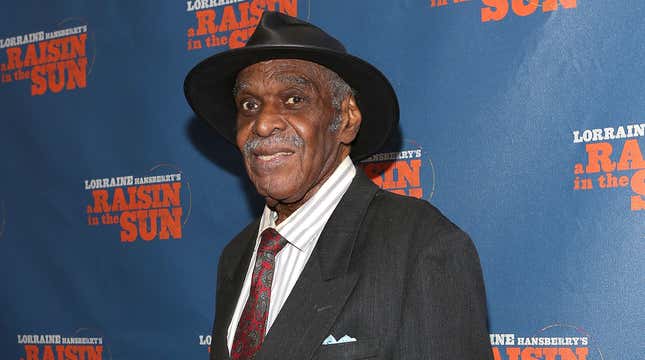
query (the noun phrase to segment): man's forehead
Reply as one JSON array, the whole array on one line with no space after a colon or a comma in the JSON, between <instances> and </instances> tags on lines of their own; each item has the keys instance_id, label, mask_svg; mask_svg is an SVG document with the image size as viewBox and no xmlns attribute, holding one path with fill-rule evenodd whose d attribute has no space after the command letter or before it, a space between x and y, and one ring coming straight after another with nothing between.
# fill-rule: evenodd
<instances>
[{"instance_id":1,"label":"man's forehead","mask_svg":"<svg viewBox=\"0 0 645 360\"><path fill-rule=\"evenodd\" d=\"M317 73L323 71L325 67L314 62L298 59L274 59L263 61L250 65L241 70L238 76L245 74L253 70L270 71L297 71Z\"/></svg>"},{"instance_id":2,"label":"man's forehead","mask_svg":"<svg viewBox=\"0 0 645 360\"><path fill-rule=\"evenodd\" d=\"M237 76L234 91L236 93L251 86L253 82L262 81L276 81L290 85L310 86L317 87L323 80L323 73L327 68L312 62L296 59L278 59L276 60L269 60L257 63L249 66L240 71Z\"/></svg>"}]
</instances>

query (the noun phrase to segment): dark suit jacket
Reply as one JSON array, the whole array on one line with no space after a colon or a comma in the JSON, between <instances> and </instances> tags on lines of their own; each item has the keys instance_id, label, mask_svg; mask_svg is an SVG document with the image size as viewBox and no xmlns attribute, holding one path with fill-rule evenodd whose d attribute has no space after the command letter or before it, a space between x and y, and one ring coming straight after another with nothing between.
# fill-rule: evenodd
<instances>
[{"instance_id":1,"label":"dark suit jacket","mask_svg":"<svg viewBox=\"0 0 645 360\"><path fill-rule=\"evenodd\" d=\"M375 358L384 359L477 360L492 359L487 330L487 314L484 288L478 256L469 237L448 220L435 208L424 201L392 194L377 187L359 170L355 178L327 223L307 264L270 330L256 359L358 359ZM213 331L210 359L229 359L226 341L227 331L249 263L259 225L259 219L249 225L226 246L219 261L216 302L216 314ZM357 338L356 342L333 345L322 345L323 340L331 334L337 339L345 335Z\"/></svg>"}]
</instances>

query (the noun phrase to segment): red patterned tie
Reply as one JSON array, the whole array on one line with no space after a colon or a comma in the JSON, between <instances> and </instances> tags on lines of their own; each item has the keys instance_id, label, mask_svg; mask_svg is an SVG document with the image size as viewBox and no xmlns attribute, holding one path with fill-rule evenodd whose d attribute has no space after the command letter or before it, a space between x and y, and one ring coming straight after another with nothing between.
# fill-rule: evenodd
<instances>
[{"instance_id":1,"label":"red patterned tie","mask_svg":"<svg viewBox=\"0 0 645 360\"><path fill-rule=\"evenodd\" d=\"M249 296L237 326L230 357L234 360L242 360L253 359L261 347L264 339L268 316L275 260L277 253L288 243L274 228L267 228L262 233L254 268Z\"/></svg>"}]
</instances>

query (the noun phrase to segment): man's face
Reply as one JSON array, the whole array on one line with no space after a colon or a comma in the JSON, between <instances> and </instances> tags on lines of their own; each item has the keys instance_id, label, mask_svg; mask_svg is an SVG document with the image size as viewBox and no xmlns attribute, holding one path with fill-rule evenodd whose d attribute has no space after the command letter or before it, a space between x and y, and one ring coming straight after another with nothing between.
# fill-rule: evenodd
<instances>
[{"instance_id":1,"label":"man's face","mask_svg":"<svg viewBox=\"0 0 645 360\"><path fill-rule=\"evenodd\" d=\"M333 106L331 90L323 75L325 70L322 66L306 61L289 59L268 61L255 64L246 68L239 73L235 91L235 100L237 108L237 145L242 152L247 172L259 194L265 197L268 205L301 203L307 200L328 177L346 154L342 154L338 131L330 129L333 119L340 114Z\"/></svg>"}]
</instances>

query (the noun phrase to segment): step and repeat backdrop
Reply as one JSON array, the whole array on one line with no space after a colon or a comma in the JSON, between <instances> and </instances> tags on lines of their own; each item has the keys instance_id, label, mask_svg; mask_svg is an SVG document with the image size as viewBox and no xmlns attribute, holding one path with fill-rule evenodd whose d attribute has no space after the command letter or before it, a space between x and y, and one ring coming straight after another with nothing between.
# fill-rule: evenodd
<instances>
[{"instance_id":1,"label":"step and repeat backdrop","mask_svg":"<svg viewBox=\"0 0 645 360\"><path fill-rule=\"evenodd\" d=\"M350 52L371 62L387 74L398 94L401 107L400 130L392 144L358 165L383 189L428 200L471 235L479 251L487 288L491 341L496 360L557 360L642 359L645 297L645 66L645 4L640 0L372 0L193 0L169 2L121 1L98 2L72 1L5 3L0 18L0 359L206 359L214 310L215 276L219 254L226 243L261 211L262 202L247 181L238 152L193 115L183 96L183 77L198 61L217 52L243 46L264 10L276 10L311 21L343 41Z\"/></svg>"}]
</instances>

